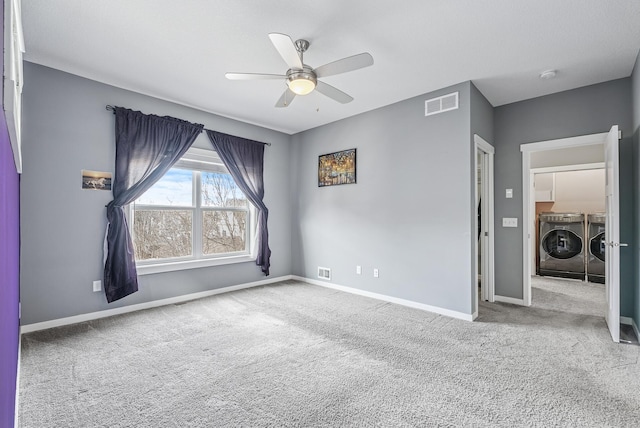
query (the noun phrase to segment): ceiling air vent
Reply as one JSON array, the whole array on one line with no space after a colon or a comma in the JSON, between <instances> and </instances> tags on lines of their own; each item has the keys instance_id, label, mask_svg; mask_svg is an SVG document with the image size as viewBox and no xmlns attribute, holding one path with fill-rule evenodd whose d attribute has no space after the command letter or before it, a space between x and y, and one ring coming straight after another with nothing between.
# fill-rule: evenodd
<instances>
[{"instance_id":1,"label":"ceiling air vent","mask_svg":"<svg viewBox=\"0 0 640 428\"><path fill-rule=\"evenodd\" d=\"M430 99L425 101L425 116L428 116L452 110L458 109L458 92L453 93L449 94L439 97Z\"/></svg>"}]
</instances>

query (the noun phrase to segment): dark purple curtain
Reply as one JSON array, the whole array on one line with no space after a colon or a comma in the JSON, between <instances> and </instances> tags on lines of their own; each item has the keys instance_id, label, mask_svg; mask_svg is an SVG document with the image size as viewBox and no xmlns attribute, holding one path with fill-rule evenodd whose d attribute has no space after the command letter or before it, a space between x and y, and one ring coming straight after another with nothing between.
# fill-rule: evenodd
<instances>
[{"instance_id":1,"label":"dark purple curtain","mask_svg":"<svg viewBox=\"0 0 640 428\"><path fill-rule=\"evenodd\" d=\"M173 118L150 115L115 106L116 165L112 187L114 199L107 206L108 227L106 240L107 252L104 274L104 288L108 302L113 302L137 291L138 287L134 251L123 207L137 199L168 171L184 154L203 130L203 126Z\"/></svg>"},{"instance_id":2,"label":"dark purple curtain","mask_svg":"<svg viewBox=\"0 0 640 428\"><path fill-rule=\"evenodd\" d=\"M269 238L267 225L268 215L268 210L263 201L264 193L263 173L264 157L264 143L254 141L214 131L207 130L207 134L213 146L239 187L258 211L258 251L256 263L268 277L269 274L271 252L268 242Z\"/></svg>"}]
</instances>

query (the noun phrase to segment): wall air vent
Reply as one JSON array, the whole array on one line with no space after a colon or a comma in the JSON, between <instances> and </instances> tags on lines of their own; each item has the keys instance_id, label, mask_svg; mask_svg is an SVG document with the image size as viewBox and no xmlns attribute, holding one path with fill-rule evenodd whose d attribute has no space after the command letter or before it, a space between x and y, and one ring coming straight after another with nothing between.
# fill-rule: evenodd
<instances>
[{"instance_id":1,"label":"wall air vent","mask_svg":"<svg viewBox=\"0 0 640 428\"><path fill-rule=\"evenodd\" d=\"M325 280L331 280L331 269L322 267L318 267L318 278Z\"/></svg>"},{"instance_id":2,"label":"wall air vent","mask_svg":"<svg viewBox=\"0 0 640 428\"><path fill-rule=\"evenodd\" d=\"M430 99L425 101L425 116L428 116L452 110L458 109L459 106L458 101L458 92L453 93L449 94L439 97Z\"/></svg>"}]
</instances>

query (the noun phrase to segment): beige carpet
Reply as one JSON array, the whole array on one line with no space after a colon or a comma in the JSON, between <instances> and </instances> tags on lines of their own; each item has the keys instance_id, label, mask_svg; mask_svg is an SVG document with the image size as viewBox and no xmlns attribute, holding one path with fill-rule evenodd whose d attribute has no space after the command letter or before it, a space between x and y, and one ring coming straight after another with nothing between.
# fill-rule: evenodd
<instances>
[{"instance_id":1,"label":"beige carpet","mask_svg":"<svg viewBox=\"0 0 640 428\"><path fill-rule=\"evenodd\" d=\"M336 291L291 281L126 315L23 335L19 415L22 427L309 427L502 426L636 427L640 418L640 386L639 347L611 343L598 302L587 296L600 294L596 289L565 288L562 282L548 281L533 290L535 307L524 308L506 304L481 304L478 322L462 321Z\"/></svg>"}]
</instances>

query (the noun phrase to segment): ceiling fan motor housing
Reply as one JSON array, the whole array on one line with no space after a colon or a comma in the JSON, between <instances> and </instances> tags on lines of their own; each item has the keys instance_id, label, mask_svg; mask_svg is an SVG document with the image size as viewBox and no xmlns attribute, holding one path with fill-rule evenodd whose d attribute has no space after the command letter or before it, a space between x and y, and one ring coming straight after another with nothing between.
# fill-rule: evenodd
<instances>
[{"instance_id":1,"label":"ceiling fan motor housing","mask_svg":"<svg viewBox=\"0 0 640 428\"><path fill-rule=\"evenodd\" d=\"M317 77L312 68L306 65L303 65L303 69L289 69L287 72L287 84L293 92L299 95L304 95L313 91L317 84Z\"/></svg>"},{"instance_id":2,"label":"ceiling fan motor housing","mask_svg":"<svg viewBox=\"0 0 640 428\"><path fill-rule=\"evenodd\" d=\"M298 69L289 69L287 72L287 80L292 81L298 79L304 79L312 81L315 85L317 82L317 78L312 68L304 64L302 70Z\"/></svg>"}]
</instances>

